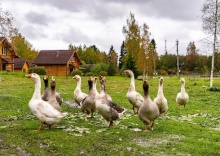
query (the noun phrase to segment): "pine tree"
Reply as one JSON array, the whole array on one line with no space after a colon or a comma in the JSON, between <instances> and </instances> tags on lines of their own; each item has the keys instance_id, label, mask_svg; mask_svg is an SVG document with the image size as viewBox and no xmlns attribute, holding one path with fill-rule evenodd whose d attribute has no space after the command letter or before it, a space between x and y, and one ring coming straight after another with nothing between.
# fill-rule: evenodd
<instances>
[{"instance_id":1,"label":"pine tree","mask_svg":"<svg viewBox=\"0 0 220 156\"><path fill-rule=\"evenodd\" d=\"M125 57L126 55L126 53L125 44L123 40L121 47L120 55L119 60L119 69L121 70L123 66Z\"/></svg>"},{"instance_id":2,"label":"pine tree","mask_svg":"<svg viewBox=\"0 0 220 156\"><path fill-rule=\"evenodd\" d=\"M128 69L132 70L134 74L135 80L138 76L138 73L136 65L136 63L133 56L130 54L129 53L128 58L126 62L125 68Z\"/></svg>"}]
</instances>

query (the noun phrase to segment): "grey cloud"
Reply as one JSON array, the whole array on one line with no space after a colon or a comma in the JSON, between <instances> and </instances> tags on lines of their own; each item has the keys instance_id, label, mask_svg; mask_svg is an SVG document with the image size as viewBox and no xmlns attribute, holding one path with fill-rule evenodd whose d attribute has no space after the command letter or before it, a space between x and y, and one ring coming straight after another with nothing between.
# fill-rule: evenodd
<instances>
[{"instance_id":1,"label":"grey cloud","mask_svg":"<svg viewBox=\"0 0 220 156\"><path fill-rule=\"evenodd\" d=\"M29 22L33 24L43 25L47 26L48 24L52 19L52 17L48 17L46 14L42 13L33 12L29 12L29 13L25 15L25 17L27 20Z\"/></svg>"},{"instance_id":2,"label":"grey cloud","mask_svg":"<svg viewBox=\"0 0 220 156\"><path fill-rule=\"evenodd\" d=\"M68 27L68 28L64 30L66 31L59 32L56 34L56 38L60 39L67 43L85 43L89 41L89 38L82 32L80 30L73 27Z\"/></svg>"},{"instance_id":3,"label":"grey cloud","mask_svg":"<svg viewBox=\"0 0 220 156\"><path fill-rule=\"evenodd\" d=\"M43 30L44 29L39 29L41 28L28 24L30 25L27 25L21 29L20 28L20 32L23 33L21 34L30 39L36 39L45 38L46 36L46 35Z\"/></svg>"}]
</instances>

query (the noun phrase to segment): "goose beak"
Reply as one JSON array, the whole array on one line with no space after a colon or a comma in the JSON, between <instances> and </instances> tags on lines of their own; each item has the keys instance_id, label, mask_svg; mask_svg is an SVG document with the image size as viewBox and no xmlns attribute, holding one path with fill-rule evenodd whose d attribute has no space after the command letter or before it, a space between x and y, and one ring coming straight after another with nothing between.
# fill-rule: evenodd
<instances>
[{"instance_id":1,"label":"goose beak","mask_svg":"<svg viewBox=\"0 0 220 156\"><path fill-rule=\"evenodd\" d=\"M32 74L27 74L26 76L27 78L31 78Z\"/></svg>"}]
</instances>

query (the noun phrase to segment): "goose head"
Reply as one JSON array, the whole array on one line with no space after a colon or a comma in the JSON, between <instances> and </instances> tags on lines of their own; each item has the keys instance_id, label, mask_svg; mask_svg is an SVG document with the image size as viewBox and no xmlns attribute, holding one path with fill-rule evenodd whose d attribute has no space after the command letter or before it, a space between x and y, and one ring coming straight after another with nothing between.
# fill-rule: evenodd
<instances>
[{"instance_id":1,"label":"goose head","mask_svg":"<svg viewBox=\"0 0 220 156\"><path fill-rule=\"evenodd\" d=\"M43 78L44 82L48 82L48 76L45 75Z\"/></svg>"},{"instance_id":2,"label":"goose head","mask_svg":"<svg viewBox=\"0 0 220 156\"><path fill-rule=\"evenodd\" d=\"M26 75L26 77L31 79L31 80L35 82L39 81L40 78L38 74L34 73L33 73Z\"/></svg>"},{"instance_id":3,"label":"goose head","mask_svg":"<svg viewBox=\"0 0 220 156\"><path fill-rule=\"evenodd\" d=\"M76 75L72 78L74 79L78 80L76 81L80 80L80 76L78 75Z\"/></svg>"},{"instance_id":4,"label":"goose head","mask_svg":"<svg viewBox=\"0 0 220 156\"><path fill-rule=\"evenodd\" d=\"M94 77L90 76L88 81L89 89L90 91L93 87L93 78Z\"/></svg>"},{"instance_id":5,"label":"goose head","mask_svg":"<svg viewBox=\"0 0 220 156\"><path fill-rule=\"evenodd\" d=\"M44 84L45 84L45 88L49 87L48 86L48 76L45 75L43 78Z\"/></svg>"},{"instance_id":6,"label":"goose head","mask_svg":"<svg viewBox=\"0 0 220 156\"><path fill-rule=\"evenodd\" d=\"M123 72L129 76L133 75L133 72L130 70L126 70Z\"/></svg>"},{"instance_id":7,"label":"goose head","mask_svg":"<svg viewBox=\"0 0 220 156\"><path fill-rule=\"evenodd\" d=\"M104 84L106 81L105 77L103 76L99 76L99 78L100 84Z\"/></svg>"},{"instance_id":8,"label":"goose head","mask_svg":"<svg viewBox=\"0 0 220 156\"><path fill-rule=\"evenodd\" d=\"M149 84L147 80L146 79L143 83L143 88L145 97L147 95L148 95Z\"/></svg>"},{"instance_id":9,"label":"goose head","mask_svg":"<svg viewBox=\"0 0 220 156\"><path fill-rule=\"evenodd\" d=\"M161 77L159 83L160 81L160 85L162 85L164 80L163 77Z\"/></svg>"},{"instance_id":10,"label":"goose head","mask_svg":"<svg viewBox=\"0 0 220 156\"><path fill-rule=\"evenodd\" d=\"M183 78L181 78L180 81L182 84L185 84L185 79Z\"/></svg>"},{"instance_id":11,"label":"goose head","mask_svg":"<svg viewBox=\"0 0 220 156\"><path fill-rule=\"evenodd\" d=\"M56 82L54 76L52 76L50 85L52 90L54 90L56 86Z\"/></svg>"}]
</instances>

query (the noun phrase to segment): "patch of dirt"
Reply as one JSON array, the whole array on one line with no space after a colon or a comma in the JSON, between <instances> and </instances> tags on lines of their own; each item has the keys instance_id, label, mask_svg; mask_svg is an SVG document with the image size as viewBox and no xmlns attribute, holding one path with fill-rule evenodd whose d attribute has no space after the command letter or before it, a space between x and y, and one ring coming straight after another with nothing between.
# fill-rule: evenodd
<instances>
[{"instance_id":1,"label":"patch of dirt","mask_svg":"<svg viewBox=\"0 0 220 156\"><path fill-rule=\"evenodd\" d=\"M171 142L184 139L185 137L186 136L172 135L166 135L161 137L159 137L145 138L147 139L140 138L134 139L134 140L138 145L148 147L159 145L164 145L170 142Z\"/></svg>"},{"instance_id":2,"label":"patch of dirt","mask_svg":"<svg viewBox=\"0 0 220 156\"><path fill-rule=\"evenodd\" d=\"M8 154L6 155L15 155L16 152L16 155L21 156L31 156L31 154L30 154L26 151L21 148L22 147L17 146L12 143L7 143L3 141L4 137L3 135L0 135L0 146L1 152L6 153Z\"/></svg>"}]
</instances>

